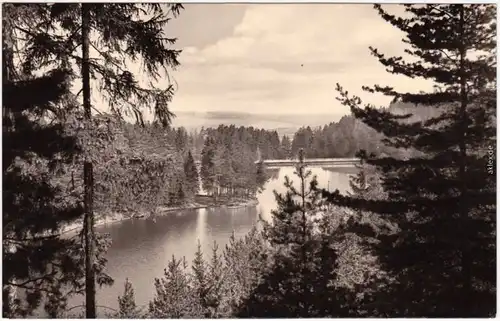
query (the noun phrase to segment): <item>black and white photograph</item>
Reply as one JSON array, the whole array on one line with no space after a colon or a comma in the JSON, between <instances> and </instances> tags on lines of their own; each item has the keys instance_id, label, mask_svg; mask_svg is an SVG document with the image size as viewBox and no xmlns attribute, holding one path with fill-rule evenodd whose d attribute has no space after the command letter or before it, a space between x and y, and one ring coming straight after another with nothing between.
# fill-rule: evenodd
<instances>
[{"instance_id":1,"label":"black and white photograph","mask_svg":"<svg viewBox=\"0 0 500 321\"><path fill-rule=\"evenodd\" d=\"M403 3L212 2L17 2L2 2L2 275L2 317L8 319L89 319L380 318L496 318L497 301L496 175L497 3Z\"/></svg>"}]
</instances>

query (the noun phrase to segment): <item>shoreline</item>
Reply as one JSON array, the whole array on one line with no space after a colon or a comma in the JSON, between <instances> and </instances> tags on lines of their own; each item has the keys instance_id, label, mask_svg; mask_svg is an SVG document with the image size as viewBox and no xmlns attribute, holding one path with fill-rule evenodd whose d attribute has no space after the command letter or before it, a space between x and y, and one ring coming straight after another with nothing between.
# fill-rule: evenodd
<instances>
[{"instance_id":1,"label":"shoreline","mask_svg":"<svg viewBox=\"0 0 500 321\"><path fill-rule=\"evenodd\" d=\"M164 216L172 212L176 211L193 210L204 209L225 208L234 209L259 205L256 198L249 198L251 199L237 201L235 205L231 203L235 200L228 200L219 204L203 204L195 202L183 206L165 207L157 207L157 213L153 216ZM94 227L98 227L134 219L141 220L147 219L151 216L142 215L144 216L130 216L119 213L115 213L115 215L108 215L104 218L99 219L94 222ZM61 229L60 234L63 235L73 232L78 229L82 228L83 222L75 222Z\"/></svg>"}]
</instances>

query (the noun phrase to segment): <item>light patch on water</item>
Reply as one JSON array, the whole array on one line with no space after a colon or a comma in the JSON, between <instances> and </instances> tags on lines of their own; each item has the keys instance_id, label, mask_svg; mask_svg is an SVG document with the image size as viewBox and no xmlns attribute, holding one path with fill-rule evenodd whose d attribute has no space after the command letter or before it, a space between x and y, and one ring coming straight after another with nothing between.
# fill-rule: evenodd
<instances>
[{"instance_id":1,"label":"light patch on water","mask_svg":"<svg viewBox=\"0 0 500 321\"><path fill-rule=\"evenodd\" d=\"M278 179L273 179L265 184L264 191L257 196L259 203L259 212L264 220L270 221L271 217L271 211L277 208L277 204L274 195L271 191L275 190L279 193L285 193L286 189L284 185L286 175L293 182L293 186L298 189L300 188L300 178L294 174L296 168L290 167L284 167L279 170ZM345 193L350 190L349 179L350 181L350 176L345 173L329 171L323 169L319 167L309 167L306 169L310 170L312 175L306 180L307 185L315 175L318 182L318 186L332 191L338 189L341 193Z\"/></svg>"},{"instance_id":2,"label":"light patch on water","mask_svg":"<svg viewBox=\"0 0 500 321\"><path fill-rule=\"evenodd\" d=\"M196 234L198 236L197 241L197 243L199 239L200 244L205 244L205 237L207 226L207 209L205 208L200 208L198 211L197 221Z\"/></svg>"},{"instance_id":3,"label":"light patch on water","mask_svg":"<svg viewBox=\"0 0 500 321\"><path fill-rule=\"evenodd\" d=\"M221 252L234 231L237 238L246 234L256 223L256 216L259 209L264 219L269 220L271 211L277 208L276 202L272 190L276 190L280 193L286 192L283 184L285 176L289 176L298 189L300 180L293 174L295 168L287 167L280 170L278 178L270 181L266 184L264 192L259 194L259 208L243 207L235 209L219 208L177 211L158 217L156 222L149 220L129 220L121 223L99 227L100 232L110 234L113 240L112 244L106 256L108 260L106 270L116 281L115 286L99 288L97 295L97 303L114 308L118 307L117 297L123 293L123 282L127 277L134 285L137 304L142 306L146 304L153 298L154 278L162 276L164 269L174 254L177 259L185 256L189 265L193 261L199 238L204 255L211 255L211 250L215 240ZM330 182L330 189L338 189L344 192L349 186L349 176L344 173L338 173L324 170L320 168L311 168L313 174L317 175L320 186L327 187ZM70 299L69 306L81 305L84 301L84 297L75 297Z\"/></svg>"}]
</instances>

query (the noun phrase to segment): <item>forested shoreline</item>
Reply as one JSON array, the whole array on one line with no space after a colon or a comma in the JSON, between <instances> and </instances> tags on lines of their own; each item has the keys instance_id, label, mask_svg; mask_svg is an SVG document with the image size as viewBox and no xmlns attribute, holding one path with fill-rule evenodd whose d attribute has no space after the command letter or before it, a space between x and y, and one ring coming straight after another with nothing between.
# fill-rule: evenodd
<instances>
[{"instance_id":1,"label":"forested shoreline","mask_svg":"<svg viewBox=\"0 0 500 321\"><path fill-rule=\"evenodd\" d=\"M42 312L50 318L80 317L95 318L106 302L96 302L96 288L124 283L124 293L117 298L119 308L106 316L117 318L256 318L422 317L483 318L496 316L496 42L496 6L485 4L403 4L404 16L393 15L376 3L373 8L378 17L403 33L406 56L389 57L382 52L385 48L368 47L372 56L389 73L412 79L421 78L434 82L433 90L401 92L384 83L361 87L364 91L389 96L394 102L385 108L374 107L337 83L335 98L352 113L320 128L302 127L291 137L279 137L277 131L227 125L190 132L172 126L171 102L176 90L169 74L180 66L176 38L170 38L165 27L185 9L180 4L100 3L12 3L3 5L3 245L3 318L24 318ZM192 262L174 256L151 285L155 297L145 306L138 307L131 280L114 280L105 269L111 236L96 232L96 222L110 213L159 216L162 208L192 207L202 189L213 206L254 199L268 180L277 176L258 161L266 159L295 159L294 177L284 177L285 193L273 192L277 204L268 221L260 220L244 238L231 237L223 250L214 244L212 253L202 253L200 244ZM358 157L357 174L351 177L349 193L322 189L305 160L320 157ZM107 115L92 105L92 92L101 95L109 110ZM68 299L80 294L86 298L81 313L68 305ZM64 227L82 221L74 235L63 235ZM141 74L132 72L126 62L141 60ZM146 123L143 113L150 110L154 120ZM133 116L135 124L124 120Z\"/></svg>"},{"instance_id":2,"label":"forested shoreline","mask_svg":"<svg viewBox=\"0 0 500 321\"><path fill-rule=\"evenodd\" d=\"M331 136L328 131L339 127L341 131L349 132L343 124L352 123L353 117L345 117L338 123L333 123L313 130L308 127L299 129L292 139L284 136L280 139L276 131L253 128L221 125L216 128L203 128L199 131L188 132L184 127L163 128L152 123L146 123L142 126L123 121L112 116L103 114L94 118L95 134L99 139L94 148L97 156L95 171L97 183L95 187L96 198L95 205L98 221L155 215L162 208L189 208L229 204L254 199L256 194L270 177L270 173L257 161L267 159L295 159L302 148L310 158L329 157L354 157L352 152L328 153L317 147L324 137L332 137L335 143L340 144L342 139L348 144L355 146L369 146L373 149L382 144L371 135L357 137ZM56 183L68 189L69 194L77 194L83 183L81 172L77 170L82 164L77 160L63 169L56 177ZM195 196L201 192L199 180L204 191L213 196L213 204L195 202ZM68 134L78 133L78 129L74 128L75 118L66 120L65 127Z\"/></svg>"}]
</instances>

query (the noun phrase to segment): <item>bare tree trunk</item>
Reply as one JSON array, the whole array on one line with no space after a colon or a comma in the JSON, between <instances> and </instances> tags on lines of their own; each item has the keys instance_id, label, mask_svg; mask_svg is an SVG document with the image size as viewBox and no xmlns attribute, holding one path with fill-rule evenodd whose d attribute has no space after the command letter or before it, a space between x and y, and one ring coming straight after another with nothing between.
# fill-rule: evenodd
<instances>
[{"instance_id":1,"label":"bare tree trunk","mask_svg":"<svg viewBox=\"0 0 500 321\"><path fill-rule=\"evenodd\" d=\"M93 168L91 159L87 153L84 165L84 204L85 208L84 219L85 259L85 280L86 314L86 318L96 318L96 300L95 296L96 292L94 263L95 255L94 242L95 242L93 206ZM87 122L90 127L91 120L91 109L89 59L89 46L90 16L89 9L87 4L82 4L82 66L83 100L85 116Z\"/></svg>"}]
</instances>

